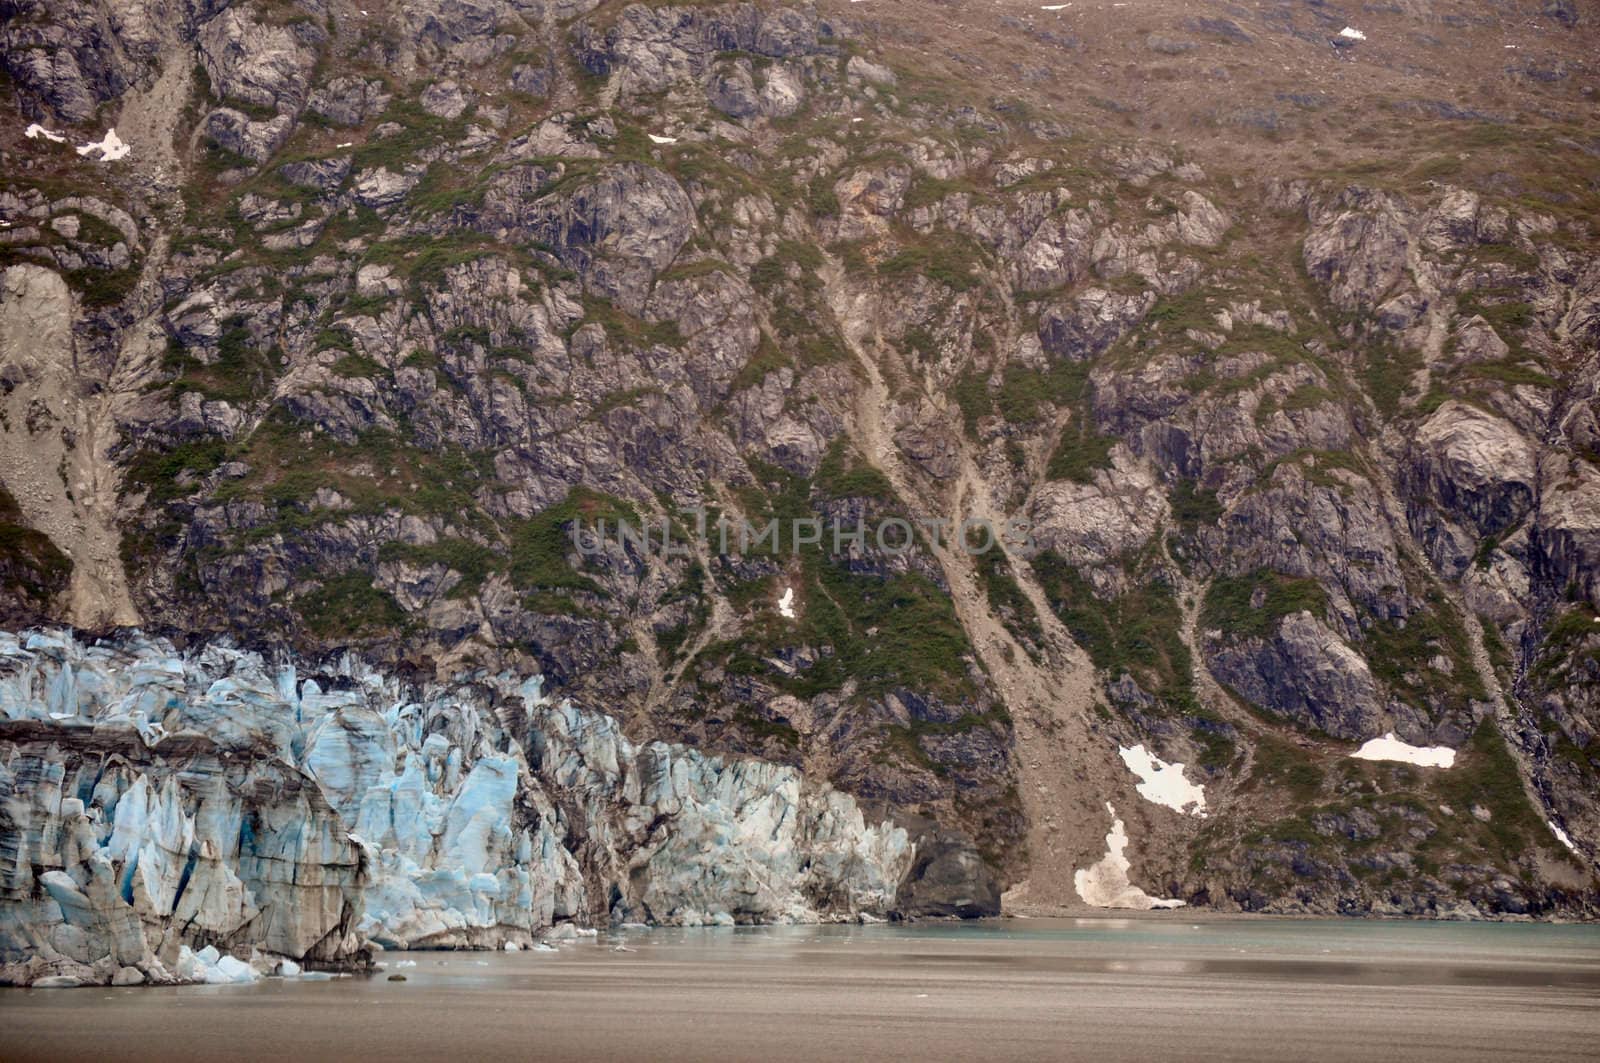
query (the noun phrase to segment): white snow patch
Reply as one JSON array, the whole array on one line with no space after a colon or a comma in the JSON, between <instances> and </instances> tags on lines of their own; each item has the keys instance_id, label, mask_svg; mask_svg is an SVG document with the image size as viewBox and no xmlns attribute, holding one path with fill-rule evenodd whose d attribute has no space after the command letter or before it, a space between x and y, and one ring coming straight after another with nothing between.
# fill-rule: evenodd
<instances>
[{"instance_id":1,"label":"white snow patch","mask_svg":"<svg viewBox=\"0 0 1600 1063\"><path fill-rule=\"evenodd\" d=\"M786 587L784 593L778 603L778 609L782 617L789 619L796 619L796 614L793 606L794 598L794 589L791 587Z\"/></svg>"},{"instance_id":2,"label":"white snow patch","mask_svg":"<svg viewBox=\"0 0 1600 1063\"><path fill-rule=\"evenodd\" d=\"M1058 5L1041 5L1041 10L1046 11L1059 11L1071 5L1069 4L1060 4Z\"/></svg>"},{"instance_id":3,"label":"white snow patch","mask_svg":"<svg viewBox=\"0 0 1600 1063\"><path fill-rule=\"evenodd\" d=\"M79 146L76 152L81 156L87 156L94 152L99 152L99 161L107 162L122 159L131 152L131 147L119 138L113 127L105 135L101 141Z\"/></svg>"},{"instance_id":4,"label":"white snow patch","mask_svg":"<svg viewBox=\"0 0 1600 1063\"><path fill-rule=\"evenodd\" d=\"M654 143L660 145L677 143L678 138L653 134L648 134L649 139Z\"/></svg>"},{"instance_id":5,"label":"white snow patch","mask_svg":"<svg viewBox=\"0 0 1600 1063\"><path fill-rule=\"evenodd\" d=\"M40 137L55 143L64 143L66 139L64 135L52 131L39 124L35 123L29 125L25 131L25 136L30 139L36 139Z\"/></svg>"},{"instance_id":6,"label":"white snow patch","mask_svg":"<svg viewBox=\"0 0 1600 1063\"><path fill-rule=\"evenodd\" d=\"M1179 908L1187 903L1180 899L1152 898L1137 886L1132 885L1128 877L1130 865L1125 852L1129 840L1123 821L1117 817L1113 806L1108 802L1105 807L1113 818L1113 827L1106 837L1108 849L1106 856L1090 868L1077 870L1074 877L1076 891L1085 903L1095 907L1143 910Z\"/></svg>"},{"instance_id":7,"label":"white snow patch","mask_svg":"<svg viewBox=\"0 0 1600 1063\"><path fill-rule=\"evenodd\" d=\"M1375 761L1394 761L1428 767L1451 768L1454 762L1456 751L1448 747L1420 747L1411 745L1399 740L1391 731L1382 737L1367 741L1361 748L1350 755L1354 758Z\"/></svg>"},{"instance_id":8,"label":"white snow patch","mask_svg":"<svg viewBox=\"0 0 1600 1063\"><path fill-rule=\"evenodd\" d=\"M336 149L344 149L349 148L353 146L353 142L343 142L336 145Z\"/></svg>"},{"instance_id":9,"label":"white snow patch","mask_svg":"<svg viewBox=\"0 0 1600 1063\"><path fill-rule=\"evenodd\" d=\"M1148 751L1141 744L1130 748L1119 747L1119 753L1126 767L1141 780L1136 790L1144 799L1179 812L1205 818L1206 800L1202 785L1191 783L1185 777L1183 763L1167 763Z\"/></svg>"},{"instance_id":10,"label":"white snow patch","mask_svg":"<svg viewBox=\"0 0 1600 1063\"><path fill-rule=\"evenodd\" d=\"M1570 837L1562 828L1551 821L1547 821L1547 825L1557 839L1570 851L1574 853L1578 852L1577 847Z\"/></svg>"},{"instance_id":11,"label":"white snow patch","mask_svg":"<svg viewBox=\"0 0 1600 1063\"><path fill-rule=\"evenodd\" d=\"M1340 37L1359 41L1363 41L1367 39L1365 33L1346 25L1339 33Z\"/></svg>"}]
</instances>

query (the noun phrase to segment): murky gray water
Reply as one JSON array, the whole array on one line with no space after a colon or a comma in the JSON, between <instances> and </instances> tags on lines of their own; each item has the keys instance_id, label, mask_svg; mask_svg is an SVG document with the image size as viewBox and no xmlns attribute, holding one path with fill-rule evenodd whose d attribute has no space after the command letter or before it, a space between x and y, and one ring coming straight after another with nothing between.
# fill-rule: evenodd
<instances>
[{"instance_id":1,"label":"murky gray water","mask_svg":"<svg viewBox=\"0 0 1600 1063\"><path fill-rule=\"evenodd\" d=\"M410 953L384 956L390 969L373 977L308 984L273 979L251 987L0 991L0 1059L383 1060L432 1058L857 1060L862 1059L1180 1059L1353 1060L1595 1059L1600 1056L1600 927L1258 920L1201 922L1178 915L1158 920L1012 920L973 925L629 931L563 946L559 954Z\"/></svg>"}]
</instances>

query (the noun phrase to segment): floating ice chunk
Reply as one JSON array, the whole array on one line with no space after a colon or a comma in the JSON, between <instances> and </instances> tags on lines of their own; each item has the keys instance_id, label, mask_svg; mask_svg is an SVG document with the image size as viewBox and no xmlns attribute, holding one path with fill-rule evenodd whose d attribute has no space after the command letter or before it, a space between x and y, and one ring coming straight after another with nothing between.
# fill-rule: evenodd
<instances>
[{"instance_id":1,"label":"floating ice chunk","mask_svg":"<svg viewBox=\"0 0 1600 1063\"><path fill-rule=\"evenodd\" d=\"M1375 761L1393 761L1429 767L1449 768L1453 766L1456 751L1447 747L1417 747L1398 740L1391 731L1380 738L1369 740L1359 749L1350 755L1354 758Z\"/></svg>"},{"instance_id":2,"label":"floating ice chunk","mask_svg":"<svg viewBox=\"0 0 1600 1063\"><path fill-rule=\"evenodd\" d=\"M24 135L31 140L41 137L53 143L64 143L67 138L63 135L49 130L39 124L35 123L28 126Z\"/></svg>"},{"instance_id":3,"label":"floating ice chunk","mask_svg":"<svg viewBox=\"0 0 1600 1063\"><path fill-rule=\"evenodd\" d=\"M1075 889L1084 902L1094 907L1142 910L1177 908L1185 905L1184 900L1152 898L1137 886L1132 885L1128 877L1130 865L1125 852L1129 840L1123 821L1117 817L1113 806L1108 802L1105 807L1113 818L1113 827L1106 837L1108 849L1106 856L1090 868L1077 870L1074 877Z\"/></svg>"},{"instance_id":4,"label":"floating ice chunk","mask_svg":"<svg viewBox=\"0 0 1600 1063\"><path fill-rule=\"evenodd\" d=\"M262 976L251 965L232 956L220 954L214 946L207 946L197 953L182 945L176 971L181 980L209 984L248 984L257 981Z\"/></svg>"},{"instance_id":5,"label":"floating ice chunk","mask_svg":"<svg viewBox=\"0 0 1600 1063\"><path fill-rule=\"evenodd\" d=\"M1362 41L1366 40L1366 34L1349 26L1345 26L1339 33L1339 37L1358 41Z\"/></svg>"},{"instance_id":6,"label":"floating ice chunk","mask_svg":"<svg viewBox=\"0 0 1600 1063\"><path fill-rule=\"evenodd\" d=\"M121 159L130 153L131 147L119 138L114 128L111 128L101 141L84 145L77 147L77 153L81 156L87 156L99 151L99 161L109 162Z\"/></svg>"},{"instance_id":7,"label":"floating ice chunk","mask_svg":"<svg viewBox=\"0 0 1600 1063\"><path fill-rule=\"evenodd\" d=\"M534 944L529 951L550 953L560 951L556 947L542 942Z\"/></svg>"},{"instance_id":8,"label":"floating ice chunk","mask_svg":"<svg viewBox=\"0 0 1600 1063\"><path fill-rule=\"evenodd\" d=\"M1191 783L1185 778L1183 763L1167 763L1149 752L1141 744L1130 748L1118 747L1121 758L1130 771L1141 779L1136 791L1147 800L1182 813L1205 817L1206 799L1202 785Z\"/></svg>"},{"instance_id":9,"label":"floating ice chunk","mask_svg":"<svg viewBox=\"0 0 1600 1063\"><path fill-rule=\"evenodd\" d=\"M654 134L648 134L649 139L654 143L659 145L672 144L677 142L678 138L667 136L662 136Z\"/></svg>"},{"instance_id":10,"label":"floating ice chunk","mask_svg":"<svg viewBox=\"0 0 1600 1063\"><path fill-rule=\"evenodd\" d=\"M522 950L519 944L513 941L508 941L504 943L503 950L506 952L518 952Z\"/></svg>"},{"instance_id":11,"label":"floating ice chunk","mask_svg":"<svg viewBox=\"0 0 1600 1063\"><path fill-rule=\"evenodd\" d=\"M1557 839L1570 851L1574 853L1578 852L1577 847L1568 834L1559 826L1552 821L1547 821L1547 825Z\"/></svg>"},{"instance_id":12,"label":"floating ice chunk","mask_svg":"<svg viewBox=\"0 0 1600 1063\"><path fill-rule=\"evenodd\" d=\"M214 968L219 978L233 984L246 984L257 980L260 976L251 965L230 955L220 957Z\"/></svg>"},{"instance_id":13,"label":"floating ice chunk","mask_svg":"<svg viewBox=\"0 0 1600 1063\"><path fill-rule=\"evenodd\" d=\"M778 603L778 609L782 617L789 619L793 619L797 617L793 607L794 597L794 589L791 587L786 587L784 592Z\"/></svg>"},{"instance_id":14,"label":"floating ice chunk","mask_svg":"<svg viewBox=\"0 0 1600 1063\"><path fill-rule=\"evenodd\" d=\"M298 963L288 959L283 959L279 966L279 975L286 977L294 977L302 974L302 969Z\"/></svg>"},{"instance_id":15,"label":"floating ice chunk","mask_svg":"<svg viewBox=\"0 0 1600 1063\"><path fill-rule=\"evenodd\" d=\"M416 967L418 962L411 960L403 960L398 962L394 965L397 969L401 968Z\"/></svg>"}]
</instances>

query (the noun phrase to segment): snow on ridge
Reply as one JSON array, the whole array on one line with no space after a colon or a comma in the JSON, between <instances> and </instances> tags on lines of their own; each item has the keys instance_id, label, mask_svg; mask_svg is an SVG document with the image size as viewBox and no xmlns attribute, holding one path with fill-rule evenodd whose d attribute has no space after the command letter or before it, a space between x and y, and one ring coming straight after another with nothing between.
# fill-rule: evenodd
<instances>
[{"instance_id":1,"label":"snow on ridge","mask_svg":"<svg viewBox=\"0 0 1600 1063\"><path fill-rule=\"evenodd\" d=\"M1074 875L1075 888L1080 898L1092 907L1143 910L1178 908L1187 903L1180 899L1153 898L1131 883L1128 876L1130 865L1125 852L1129 839L1123 820L1117 817L1114 806L1107 802L1105 806L1113 818L1112 830L1106 835L1107 849L1106 856L1089 868L1077 870Z\"/></svg>"},{"instance_id":2,"label":"snow on ridge","mask_svg":"<svg viewBox=\"0 0 1600 1063\"><path fill-rule=\"evenodd\" d=\"M1374 761L1392 761L1428 767L1449 768L1454 764L1456 751L1448 747L1417 747L1399 740L1392 731L1381 737L1369 740L1360 749L1349 755L1353 758Z\"/></svg>"},{"instance_id":3,"label":"snow on ridge","mask_svg":"<svg viewBox=\"0 0 1600 1063\"><path fill-rule=\"evenodd\" d=\"M1147 800L1185 814L1191 814L1202 818L1206 816L1206 801L1203 786L1189 782L1185 776L1183 763L1165 763L1140 744L1133 747L1119 747L1120 756L1129 770L1141 780L1137 788L1139 795Z\"/></svg>"}]
</instances>

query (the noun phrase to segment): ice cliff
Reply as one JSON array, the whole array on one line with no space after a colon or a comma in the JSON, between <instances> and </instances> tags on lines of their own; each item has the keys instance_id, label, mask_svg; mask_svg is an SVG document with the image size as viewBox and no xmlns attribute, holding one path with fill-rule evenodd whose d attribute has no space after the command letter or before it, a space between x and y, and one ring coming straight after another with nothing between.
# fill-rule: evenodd
<instances>
[{"instance_id":1,"label":"ice cliff","mask_svg":"<svg viewBox=\"0 0 1600 1063\"><path fill-rule=\"evenodd\" d=\"M348 656L317 668L213 643L186 648L134 634L90 644L62 631L0 632L0 984L61 980L97 983L179 979L184 949L330 964L360 961L370 942L389 947L495 947L525 943L561 924L619 920L689 925L846 919L889 914L915 854L904 829L867 820L853 799L786 766L706 755L681 745L630 742L613 718L543 697L539 678L476 674L445 684L412 684Z\"/></svg>"}]
</instances>

